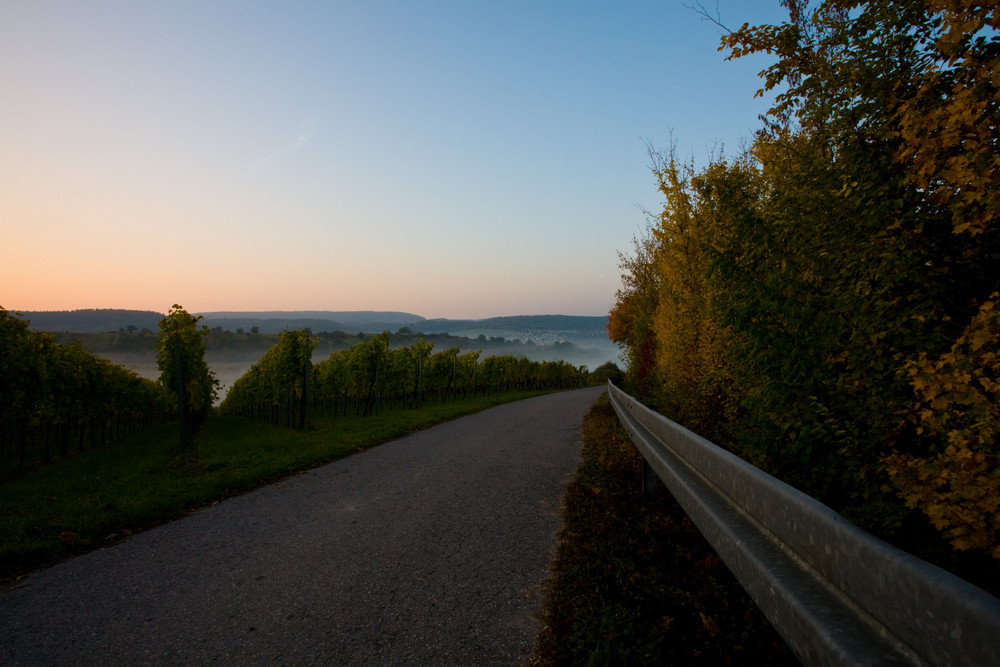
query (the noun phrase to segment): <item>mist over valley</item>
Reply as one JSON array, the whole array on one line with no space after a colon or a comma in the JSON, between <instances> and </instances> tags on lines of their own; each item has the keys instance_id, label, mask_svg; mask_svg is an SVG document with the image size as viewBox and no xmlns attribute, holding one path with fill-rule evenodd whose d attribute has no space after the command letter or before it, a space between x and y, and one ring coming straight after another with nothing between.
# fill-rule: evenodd
<instances>
[{"instance_id":1,"label":"mist over valley","mask_svg":"<svg viewBox=\"0 0 1000 667\"><path fill-rule=\"evenodd\" d=\"M286 311L232 312L200 312L201 322L212 331L206 339L206 361L220 383L220 400L234 382L249 370L278 339L282 330L307 329L318 336L318 344L312 355L314 363L325 360L334 352L348 348L370 335L390 331L392 348L410 345L420 338L434 344L435 352L457 346L463 353L482 350L482 358L506 354L525 357L533 361L563 361L592 370L609 361L621 365L618 348L607 338L607 316L524 315L481 319L429 319L407 312L353 311ZM110 309L90 309L70 311L28 311L18 315L31 322L31 329L53 333L59 343L70 344L77 341L86 349L149 379L159 378L155 347L159 321L166 315L152 311Z\"/></svg>"}]
</instances>

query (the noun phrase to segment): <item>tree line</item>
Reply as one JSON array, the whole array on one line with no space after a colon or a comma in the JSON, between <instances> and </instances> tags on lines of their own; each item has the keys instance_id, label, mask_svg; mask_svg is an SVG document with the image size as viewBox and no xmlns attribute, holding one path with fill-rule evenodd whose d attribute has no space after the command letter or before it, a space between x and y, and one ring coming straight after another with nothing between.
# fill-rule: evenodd
<instances>
[{"instance_id":1,"label":"tree line","mask_svg":"<svg viewBox=\"0 0 1000 667\"><path fill-rule=\"evenodd\" d=\"M0 438L0 476L18 473L36 461L46 463L73 450L96 446L169 420L179 421L181 451L212 412L219 384L205 361L206 342L213 333L177 303L159 323L155 344L160 378L153 382L84 349L78 340L68 345L58 344L54 335L30 330L30 322L0 308ZM363 338L352 347L335 352L316 365L310 357L320 337L302 329L282 332L273 346L232 386L219 411L298 428L308 427L311 414L346 414L371 415L384 408L413 407L485 393L572 388L621 372L610 363L593 375L564 361L535 362L511 355L493 356L480 360L481 351L463 353L455 346L434 354L434 344L419 338L412 344L393 348L389 332Z\"/></svg>"},{"instance_id":2,"label":"tree line","mask_svg":"<svg viewBox=\"0 0 1000 667\"><path fill-rule=\"evenodd\" d=\"M243 376L234 383L220 407L221 412L289 426L305 427L311 414L342 414L371 415L381 408L416 408L427 402L442 402L479 394L507 391L562 389L583 386L591 377L585 367L576 367L563 361L535 362L511 355L491 356L480 361L481 351L462 352L457 346L433 353L434 344L421 338L409 345L392 348L390 333L384 332L345 349L333 352L326 360L313 364L310 357L318 339L304 330L282 332L278 342Z\"/></svg>"},{"instance_id":3,"label":"tree line","mask_svg":"<svg viewBox=\"0 0 1000 667\"><path fill-rule=\"evenodd\" d=\"M1000 234L996 222L1000 206L1000 109L998 11L992 4L968 0L826 1L816 6L797 0L782 0L790 15L782 25L743 26L721 38L730 59L766 51L777 61L762 72L763 91L780 91L748 149L733 157L716 155L702 167L679 159L674 150L650 151L663 206L620 261L623 282L610 316L609 332L628 357L627 384L659 410L828 504L861 526L907 547L935 531L957 552L1000 559L1000 360Z\"/></svg>"}]
</instances>

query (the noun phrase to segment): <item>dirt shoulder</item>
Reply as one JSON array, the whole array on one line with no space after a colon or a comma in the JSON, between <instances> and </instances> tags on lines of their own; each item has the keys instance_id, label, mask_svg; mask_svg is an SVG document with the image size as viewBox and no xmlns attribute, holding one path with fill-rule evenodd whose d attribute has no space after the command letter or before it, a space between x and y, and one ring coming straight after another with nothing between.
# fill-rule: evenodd
<instances>
[{"instance_id":1,"label":"dirt shoulder","mask_svg":"<svg viewBox=\"0 0 1000 667\"><path fill-rule=\"evenodd\" d=\"M641 457L622 429L606 397L602 397L585 419L583 460L565 496L565 524L544 611L544 623L532 665L620 664L641 665L683 664L687 665L766 664L772 667L800 664L670 494L664 489L652 500L642 500L639 490Z\"/></svg>"}]
</instances>

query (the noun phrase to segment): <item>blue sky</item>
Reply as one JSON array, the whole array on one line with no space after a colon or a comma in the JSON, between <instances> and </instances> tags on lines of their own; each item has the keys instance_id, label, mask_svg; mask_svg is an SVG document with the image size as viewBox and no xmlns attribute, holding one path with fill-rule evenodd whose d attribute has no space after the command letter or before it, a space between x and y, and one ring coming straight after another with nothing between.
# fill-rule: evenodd
<instances>
[{"instance_id":1,"label":"blue sky","mask_svg":"<svg viewBox=\"0 0 1000 667\"><path fill-rule=\"evenodd\" d=\"M753 98L764 57L727 62L717 49L721 30L679 2L398 2L200 2L6 1L0 7L0 212L6 259L0 266L0 307L23 310L111 307L166 311L175 302L190 310L406 310L427 317L483 317L518 314L606 315L619 285L618 257L660 203L649 168L646 143L701 161L714 149L735 153L756 128L768 101ZM774 2L722 0L717 9L726 25L781 22L784 11Z\"/></svg>"}]
</instances>

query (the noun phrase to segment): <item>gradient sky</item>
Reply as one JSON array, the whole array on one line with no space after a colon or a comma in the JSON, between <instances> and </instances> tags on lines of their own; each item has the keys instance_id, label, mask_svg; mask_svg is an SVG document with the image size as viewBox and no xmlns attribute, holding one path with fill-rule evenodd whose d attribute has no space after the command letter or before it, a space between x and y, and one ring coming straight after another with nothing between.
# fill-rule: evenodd
<instances>
[{"instance_id":1,"label":"gradient sky","mask_svg":"<svg viewBox=\"0 0 1000 667\"><path fill-rule=\"evenodd\" d=\"M676 0L642 2L369 0L309 2L0 0L0 233L0 306L12 310L131 308L165 312L176 302L192 312L223 310L403 310L427 317L473 318L519 314L606 315L619 286L618 251L631 251L633 236L646 225L643 210L660 208L646 147L668 148L675 141L679 155L700 161L722 145L732 155L750 138L767 103L752 98L767 60L757 56L727 63L717 50L721 30ZM780 22L784 15L776 0L720 0L718 9L725 24Z\"/></svg>"}]
</instances>

